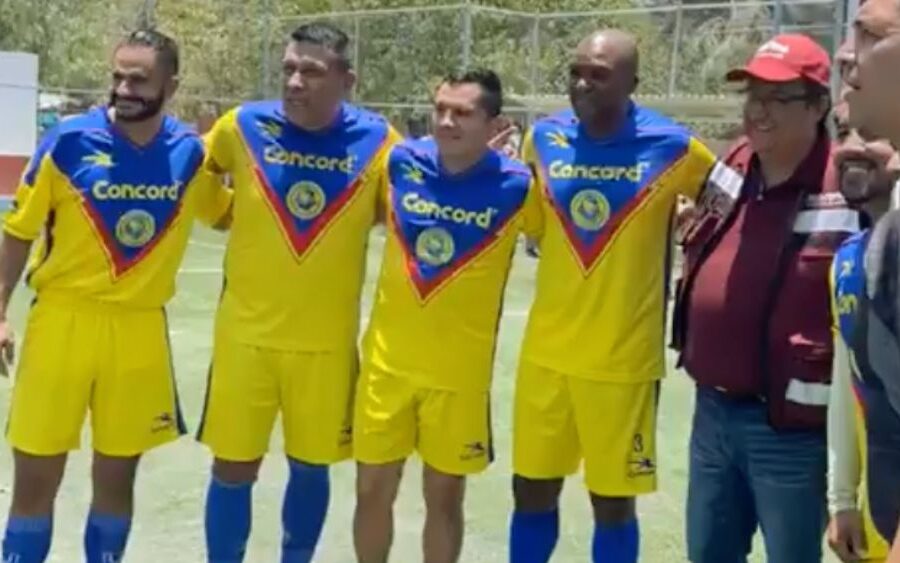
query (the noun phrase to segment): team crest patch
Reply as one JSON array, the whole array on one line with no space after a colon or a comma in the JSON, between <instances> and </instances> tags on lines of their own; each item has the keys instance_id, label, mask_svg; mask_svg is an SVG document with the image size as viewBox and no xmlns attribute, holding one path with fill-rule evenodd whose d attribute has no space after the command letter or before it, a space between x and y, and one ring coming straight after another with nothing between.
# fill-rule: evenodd
<instances>
[{"instance_id":1,"label":"team crest patch","mask_svg":"<svg viewBox=\"0 0 900 563\"><path fill-rule=\"evenodd\" d=\"M319 216L325 209L327 202L327 197L324 190L320 186L314 182L308 181L301 181L293 185L289 190L286 197L286 203L289 210L294 217L303 220L312 220Z\"/></svg>"},{"instance_id":2,"label":"team crest patch","mask_svg":"<svg viewBox=\"0 0 900 563\"><path fill-rule=\"evenodd\" d=\"M573 198L570 204L570 213L574 222L578 227L587 231L599 231L608 221L611 214L611 210L609 202L606 198L600 191L592 189L584 189L577 193Z\"/></svg>"},{"instance_id":3,"label":"team crest patch","mask_svg":"<svg viewBox=\"0 0 900 563\"><path fill-rule=\"evenodd\" d=\"M421 232L416 240L415 248L417 257L423 262L431 266L443 266L451 262L455 254L455 244L452 235L445 229L441 227L431 227Z\"/></svg>"},{"instance_id":4,"label":"team crest patch","mask_svg":"<svg viewBox=\"0 0 900 563\"><path fill-rule=\"evenodd\" d=\"M312 134L290 124L281 112L280 102L260 102L243 105L238 112L236 119L241 138L253 162L254 172L264 199L295 258L301 261L323 236L364 192L374 192L367 189L367 170L384 145L388 130L384 121L363 119L349 106L343 108L341 120L326 134Z\"/></svg>"},{"instance_id":5,"label":"team crest patch","mask_svg":"<svg viewBox=\"0 0 900 563\"><path fill-rule=\"evenodd\" d=\"M156 233L156 223L154 217L149 213L140 209L133 209L123 214L119 219L115 228L115 236L119 243L130 248L141 248L151 241Z\"/></svg>"}]
</instances>

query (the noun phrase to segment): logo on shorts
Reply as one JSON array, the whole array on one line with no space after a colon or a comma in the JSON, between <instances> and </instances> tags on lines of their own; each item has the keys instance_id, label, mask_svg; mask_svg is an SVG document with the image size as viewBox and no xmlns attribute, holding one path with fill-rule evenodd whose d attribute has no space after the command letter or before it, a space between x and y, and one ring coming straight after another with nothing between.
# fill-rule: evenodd
<instances>
[{"instance_id":1,"label":"logo on shorts","mask_svg":"<svg viewBox=\"0 0 900 563\"><path fill-rule=\"evenodd\" d=\"M464 445L463 452L459 459L463 461L468 461L482 458L487 456L488 452L488 448L484 443L479 441Z\"/></svg>"},{"instance_id":2,"label":"logo on shorts","mask_svg":"<svg viewBox=\"0 0 900 563\"><path fill-rule=\"evenodd\" d=\"M302 181L293 185L289 190L286 197L286 203L288 208L292 215L302 220L310 220L315 218L321 214L325 208L326 204L326 196L324 190L316 183L309 181Z\"/></svg>"},{"instance_id":3,"label":"logo on shorts","mask_svg":"<svg viewBox=\"0 0 900 563\"><path fill-rule=\"evenodd\" d=\"M576 225L580 228L589 231L598 231L606 224L610 217L611 213L611 208L607 199L600 191L592 189L586 189L577 193L572 200L570 206L570 213Z\"/></svg>"},{"instance_id":4,"label":"logo on shorts","mask_svg":"<svg viewBox=\"0 0 900 563\"><path fill-rule=\"evenodd\" d=\"M124 246L131 248L138 248L147 244L154 237L156 230L155 220L151 214L143 210L135 209L127 212L118 220L115 230L115 235L118 241Z\"/></svg>"},{"instance_id":5,"label":"logo on shorts","mask_svg":"<svg viewBox=\"0 0 900 563\"><path fill-rule=\"evenodd\" d=\"M452 260L455 253L455 244L452 236L446 229L439 227L431 227L421 232L417 238L415 248L417 257L423 262L431 266L442 266L448 263Z\"/></svg>"},{"instance_id":6,"label":"logo on shorts","mask_svg":"<svg viewBox=\"0 0 900 563\"><path fill-rule=\"evenodd\" d=\"M171 429L176 426L176 421L174 416L170 413L163 413L154 419L151 431L153 433L163 432Z\"/></svg>"},{"instance_id":7,"label":"logo on shorts","mask_svg":"<svg viewBox=\"0 0 900 563\"><path fill-rule=\"evenodd\" d=\"M655 474L656 468L654 461L645 455L645 446L642 434L635 434L633 438L632 447L632 451L628 461L628 476L631 478L642 476Z\"/></svg>"}]
</instances>

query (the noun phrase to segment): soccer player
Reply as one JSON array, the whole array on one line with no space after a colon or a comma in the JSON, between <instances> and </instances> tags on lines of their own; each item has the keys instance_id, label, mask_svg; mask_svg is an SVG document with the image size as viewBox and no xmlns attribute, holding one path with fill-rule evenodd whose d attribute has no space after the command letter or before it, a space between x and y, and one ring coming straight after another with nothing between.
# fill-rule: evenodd
<instances>
[{"instance_id":1,"label":"soccer player","mask_svg":"<svg viewBox=\"0 0 900 563\"><path fill-rule=\"evenodd\" d=\"M135 475L141 454L184 433L173 377L164 306L173 293L176 274L196 215L213 225L226 216L231 196L202 169L204 151L201 139L163 111L178 86L179 55L174 40L156 31L141 30L128 35L115 49L110 104L62 122L42 140L17 191L13 211L6 217L0 253L0 345L10 361L14 337L5 315L11 298L35 239L42 239L33 254L26 280L37 294L29 315L10 408L8 439L14 450L15 472L13 498L3 544L3 562L32 563L45 561L51 544L53 507L69 451L78 448L85 413L90 409L93 434L93 495L84 543L87 563L108 563L122 559L131 524Z\"/></svg>"},{"instance_id":2,"label":"soccer player","mask_svg":"<svg viewBox=\"0 0 900 563\"><path fill-rule=\"evenodd\" d=\"M348 36L326 24L308 24L295 29L284 51L282 100L247 103L221 117L207 137L210 170L231 176L235 188L233 218L225 262L225 282L216 319L214 352L199 439L210 447L215 458L206 504L206 535L210 563L242 561L251 525L251 493L277 414L281 412L289 477L282 510L284 563L309 562L320 535L329 502L329 465L350 457L352 396L357 374L356 342L368 236L375 219L377 167L399 135L380 117L344 101L356 78L347 57Z\"/></svg>"},{"instance_id":3,"label":"soccer player","mask_svg":"<svg viewBox=\"0 0 900 563\"><path fill-rule=\"evenodd\" d=\"M639 535L634 497L656 489L655 431L659 381L664 374L664 336L670 220L678 194L697 197L716 158L683 127L630 101L638 82L638 54L634 38L618 30L607 30L592 34L579 44L570 67L569 94L573 109L537 121L525 142L524 155L536 170L544 195L545 228L541 240L536 292L522 347L515 402L514 427L514 482L515 508L510 528L511 563L547 563L559 536L558 501L565 477L575 472L584 458L586 480L594 510L593 560L611 563L634 563L638 556Z\"/></svg>"},{"instance_id":4,"label":"soccer player","mask_svg":"<svg viewBox=\"0 0 900 563\"><path fill-rule=\"evenodd\" d=\"M847 80L852 89L846 96L850 109L851 124L867 138L886 137L897 150L900 145L900 74L896 71L900 63L900 3L896 0L867 0L860 8L855 25L855 64ZM900 212L894 211L881 218L869 234L864 253L868 291L861 293L861 310L856 321L866 328L867 339L854 341L851 347L857 361L862 356L869 360L871 382L881 387L896 413L900 414L900 320L900 296L897 292L900 255L897 242L900 238ZM873 490L872 497L890 501L895 514L900 512L900 488L894 470L893 479L884 481L885 487ZM888 559L889 563L900 563L900 527L895 516L892 526L898 530ZM880 430L882 426L867 417L869 433ZM894 452L900 449L899 437L890 447Z\"/></svg>"},{"instance_id":5,"label":"soccer player","mask_svg":"<svg viewBox=\"0 0 900 563\"><path fill-rule=\"evenodd\" d=\"M466 476L486 469L492 457L489 391L504 288L520 230L535 232L540 228L540 207L530 190L531 176L527 167L489 148L489 141L497 131L502 104L501 80L491 71L477 70L445 78L435 92L433 118L434 139L403 143L392 150L384 170L384 200L387 211L387 239L372 318L364 339L362 373L357 390L354 427L354 455L359 464L354 532L357 557L360 563L387 563L393 535L393 507L406 458L417 450L424 462L424 495L426 510L423 537L425 563L451 563L459 560L463 537L463 502Z\"/></svg>"}]
</instances>

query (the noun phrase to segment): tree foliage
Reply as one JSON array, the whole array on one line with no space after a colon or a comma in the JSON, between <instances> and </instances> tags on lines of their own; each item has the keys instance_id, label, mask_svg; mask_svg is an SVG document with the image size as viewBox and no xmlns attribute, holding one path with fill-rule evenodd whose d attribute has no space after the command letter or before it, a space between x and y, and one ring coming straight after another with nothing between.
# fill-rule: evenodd
<instances>
[{"instance_id":1,"label":"tree foliage","mask_svg":"<svg viewBox=\"0 0 900 563\"><path fill-rule=\"evenodd\" d=\"M620 27L634 33L639 40L642 61L640 93L665 94L673 87L680 93L718 92L725 69L742 61L771 31L769 10L735 13L734 8L687 10L679 23L674 11L658 12L633 8L649 5L643 0L471 0L472 10L415 11L392 15L342 16L331 19L357 38L353 53L360 75L357 99L398 103L422 102L437 78L468 63L497 69L511 94L563 94L570 51L582 36L599 27ZM222 103L277 93L282 44L293 26L325 13L416 6L427 8L443 3L436 0L156 0L155 23L178 39L182 48L183 67L181 103L196 110L202 100ZM95 0L0 0L0 49L29 51L39 54L41 83L50 87L104 90L107 81L109 52L119 36L135 24L145 0L102 2ZM498 8L535 13L611 10L607 15L539 18L495 13L478 9L481 3ZM676 63L679 71L672 77L674 38L679 25L681 30ZM471 30L468 50L465 45L466 30Z\"/></svg>"}]
</instances>

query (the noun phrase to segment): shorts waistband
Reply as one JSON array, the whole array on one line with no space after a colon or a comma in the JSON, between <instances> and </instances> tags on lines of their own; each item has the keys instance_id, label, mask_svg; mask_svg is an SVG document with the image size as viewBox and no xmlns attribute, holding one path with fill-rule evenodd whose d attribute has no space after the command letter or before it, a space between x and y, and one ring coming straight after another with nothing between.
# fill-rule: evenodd
<instances>
[{"instance_id":1,"label":"shorts waistband","mask_svg":"<svg viewBox=\"0 0 900 563\"><path fill-rule=\"evenodd\" d=\"M37 305L57 307L73 311L77 311L106 314L134 314L164 312L164 307L139 307L133 305L99 300L62 292L42 291L37 294L32 302L33 306Z\"/></svg>"}]
</instances>

